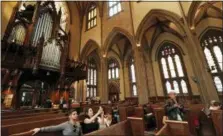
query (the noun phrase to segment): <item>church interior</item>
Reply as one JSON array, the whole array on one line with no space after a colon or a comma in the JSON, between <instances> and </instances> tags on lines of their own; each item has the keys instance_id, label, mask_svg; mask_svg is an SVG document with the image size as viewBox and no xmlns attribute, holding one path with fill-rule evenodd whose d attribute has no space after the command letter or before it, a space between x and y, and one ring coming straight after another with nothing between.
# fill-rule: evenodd
<instances>
[{"instance_id":1,"label":"church interior","mask_svg":"<svg viewBox=\"0 0 223 136\"><path fill-rule=\"evenodd\" d=\"M24 0L20 1L1 1L1 136L26 136L30 135L47 136L71 135L76 136L95 136L102 135L111 136L115 135L132 136L223 136L222 102L223 90L223 63L222 59L223 45L223 3L219 1L146 1L141 0L135 1L114 0L102 1L56 1L52 0L42 1L35 1Z\"/></svg>"}]
</instances>

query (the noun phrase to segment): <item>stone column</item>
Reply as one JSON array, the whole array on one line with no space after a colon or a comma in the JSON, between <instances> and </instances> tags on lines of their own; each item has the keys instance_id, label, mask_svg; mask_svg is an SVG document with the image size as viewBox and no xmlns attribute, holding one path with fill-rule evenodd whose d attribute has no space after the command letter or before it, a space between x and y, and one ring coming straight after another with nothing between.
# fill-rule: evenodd
<instances>
[{"instance_id":1,"label":"stone column","mask_svg":"<svg viewBox=\"0 0 223 136\"><path fill-rule=\"evenodd\" d=\"M151 58L151 54L149 54L147 55L146 53L146 57L149 58L145 60L145 66L147 77L148 92L148 96L151 97L157 97L157 92L155 84L154 73L152 62Z\"/></svg>"},{"instance_id":2,"label":"stone column","mask_svg":"<svg viewBox=\"0 0 223 136\"><path fill-rule=\"evenodd\" d=\"M119 79L120 85L120 92L119 96L120 100L124 100L125 98L126 93L125 92L125 81L126 81L124 77L124 66L122 65L119 70L119 77L120 81Z\"/></svg>"},{"instance_id":3,"label":"stone column","mask_svg":"<svg viewBox=\"0 0 223 136\"><path fill-rule=\"evenodd\" d=\"M136 79L137 86L138 98L139 104L144 104L148 103L148 90L146 74L145 64L143 58L142 48L140 47L136 47L135 45L134 54L135 65Z\"/></svg>"},{"instance_id":4,"label":"stone column","mask_svg":"<svg viewBox=\"0 0 223 136\"><path fill-rule=\"evenodd\" d=\"M108 76L107 72L108 74L107 70L108 72L107 63L107 59L108 58L104 57L102 58L101 59L101 63L100 67L101 65L100 69L101 67L100 72L100 81L102 81L98 83L101 85L101 86L100 91L99 89L101 101L103 103L107 103L108 101Z\"/></svg>"}]
</instances>

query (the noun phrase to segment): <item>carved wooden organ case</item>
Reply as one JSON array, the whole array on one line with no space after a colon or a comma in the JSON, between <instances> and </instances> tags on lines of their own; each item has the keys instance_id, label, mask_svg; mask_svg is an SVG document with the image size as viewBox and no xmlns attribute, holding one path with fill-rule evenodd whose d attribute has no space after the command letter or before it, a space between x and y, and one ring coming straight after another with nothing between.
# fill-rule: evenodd
<instances>
[{"instance_id":1,"label":"carved wooden organ case","mask_svg":"<svg viewBox=\"0 0 223 136\"><path fill-rule=\"evenodd\" d=\"M21 2L20 5L16 6L14 9L13 15L11 17L2 40L2 48L1 46L2 54L2 67L8 69L32 70L32 74L38 73L40 70L51 71L58 73L57 79L57 83L65 79L69 80L71 82L78 80L85 79L86 77L86 65L79 62L75 62L68 59L69 39L70 34L66 30L66 26L61 18L63 17L61 8L57 8L56 2L52 1L45 1L43 2L39 1L37 2L30 2L26 3Z\"/></svg>"}]
</instances>

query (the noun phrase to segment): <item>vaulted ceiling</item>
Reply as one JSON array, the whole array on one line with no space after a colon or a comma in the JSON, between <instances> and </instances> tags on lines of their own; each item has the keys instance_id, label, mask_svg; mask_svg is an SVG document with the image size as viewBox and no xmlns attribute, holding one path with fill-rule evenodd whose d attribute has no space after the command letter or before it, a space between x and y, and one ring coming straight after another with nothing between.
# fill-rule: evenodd
<instances>
[{"instance_id":1,"label":"vaulted ceiling","mask_svg":"<svg viewBox=\"0 0 223 136\"><path fill-rule=\"evenodd\" d=\"M109 51L111 51L115 53L116 55L120 57L120 59L123 59L129 50L131 50L132 47L130 41L125 36L121 34L117 34L113 39L111 43L110 42L110 46Z\"/></svg>"},{"instance_id":2,"label":"vaulted ceiling","mask_svg":"<svg viewBox=\"0 0 223 136\"><path fill-rule=\"evenodd\" d=\"M223 6L222 2L204 2L200 3L200 5L196 13L195 14L194 21L196 26L202 19L209 17L213 18L217 18L221 19L223 18L222 14L223 10L222 12L222 6Z\"/></svg>"}]
</instances>

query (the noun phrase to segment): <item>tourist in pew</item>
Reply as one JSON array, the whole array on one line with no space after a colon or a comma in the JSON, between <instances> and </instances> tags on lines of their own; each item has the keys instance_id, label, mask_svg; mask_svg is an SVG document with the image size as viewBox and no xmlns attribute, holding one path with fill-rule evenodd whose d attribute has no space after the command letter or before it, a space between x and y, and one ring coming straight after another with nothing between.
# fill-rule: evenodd
<instances>
[{"instance_id":1,"label":"tourist in pew","mask_svg":"<svg viewBox=\"0 0 223 136\"><path fill-rule=\"evenodd\" d=\"M81 126L78 120L78 114L76 110L73 110L73 111L69 113L69 121L67 121L58 125L54 126L43 127L41 128L36 128L31 131L35 132L32 134L34 135L39 132L51 132L62 131L63 136L81 136L83 135L82 132Z\"/></svg>"},{"instance_id":2,"label":"tourist in pew","mask_svg":"<svg viewBox=\"0 0 223 136\"><path fill-rule=\"evenodd\" d=\"M92 109L92 108L87 109L85 114L86 114L84 121L83 128L83 132L84 134L89 133L95 131L99 129L99 125L100 125L98 121L99 114L100 116L103 111L102 106L101 108L100 106L98 111L94 116L94 113Z\"/></svg>"},{"instance_id":3,"label":"tourist in pew","mask_svg":"<svg viewBox=\"0 0 223 136\"><path fill-rule=\"evenodd\" d=\"M184 106L178 103L180 102L177 99L177 97L175 91L170 91L169 94L169 98L166 102L164 109L165 109L165 114L169 120L183 121L184 119Z\"/></svg>"},{"instance_id":4,"label":"tourist in pew","mask_svg":"<svg viewBox=\"0 0 223 136\"><path fill-rule=\"evenodd\" d=\"M107 113L109 114L104 115L104 111L103 110L100 117L98 117L99 127L101 129L105 128L110 126L112 122L112 118L111 114Z\"/></svg>"},{"instance_id":5,"label":"tourist in pew","mask_svg":"<svg viewBox=\"0 0 223 136\"><path fill-rule=\"evenodd\" d=\"M214 125L211 118L211 111L216 110L220 110L221 106L220 103L214 100L213 101L212 100L208 109L207 107L201 110L198 117L199 123L198 129L199 127L198 134L200 136L216 136L216 134L215 130Z\"/></svg>"},{"instance_id":6,"label":"tourist in pew","mask_svg":"<svg viewBox=\"0 0 223 136\"><path fill-rule=\"evenodd\" d=\"M116 107L112 107L112 113L113 117L112 122L113 120L112 124L116 124L116 123L120 122L120 118L119 113L118 106L114 106Z\"/></svg>"},{"instance_id":7,"label":"tourist in pew","mask_svg":"<svg viewBox=\"0 0 223 136\"><path fill-rule=\"evenodd\" d=\"M152 112L151 109L149 112L147 105L145 105L147 104L143 105L144 115L145 121L146 121L148 125L147 126L149 129L157 127L156 126L156 122L155 117Z\"/></svg>"}]
</instances>

